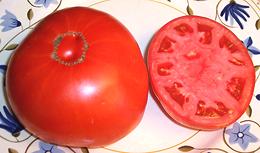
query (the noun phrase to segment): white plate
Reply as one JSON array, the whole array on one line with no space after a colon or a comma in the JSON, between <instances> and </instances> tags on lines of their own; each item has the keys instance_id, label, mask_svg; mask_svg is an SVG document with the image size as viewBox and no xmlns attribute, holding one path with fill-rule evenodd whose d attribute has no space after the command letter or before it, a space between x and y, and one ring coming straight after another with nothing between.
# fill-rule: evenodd
<instances>
[{"instance_id":1,"label":"white plate","mask_svg":"<svg viewBox=\"0 0 260 153\"><path fill-rule=\"evenodd\" d=\"M227 4L228 6L229 1L215 0L200 1L188 0L172 0L172 3L165 0L92 0L85 1L81 0L68 1L63 0L35 0L21 1L0 0L0 18L6 15L6 10L10 12L15 19L21 23L21 25L0 33L0 50L4 50L0 52L0 65L6 65L9 57L15 45L20 43L38 21L55 10L75 6L83 6L90 7L104 11L112 15L122 22L130 31L136 39L144 55L145 54L148 43L155 32L162 26L169 21L180 16L187 15L187 5L191 9L195 15L199 15L214 19L219 22L226 25L242 40L251 37L254 43L248 48L253 50L252 46L260 49L260 28L258 31L255 24L259 18L260 6L256 0L235 0L239 4L250 6L244 10L251 16L245 21L239 18L244 27L243 31L236 22L226 22L224 18L220 16L220 13ZM148 102L143 119L136 129L124 138L114 144L103 148L89 149L89 153L138 152L136 153L151 152L163 152L161 153L183 152L246 152L260 149L260 99L255 98L260 93L259 80L257 80L253 99L247 112L239 119L235 125L217 131L205 132L188 129L176 124L166 116L149 94ZM87 152L87 149L73 148L56 146L42 142L22 129L19 136L14 136L6 130L0 127L0 151L4 153L8 151L12 153L16 151L20 153L29 153L37 151L40 153L47 151L54 147L50 152L55 153L68 152ZM0 95L0 109L5 118L7 118L2 108L7 103L4 97L4 88L1 88ZM260 55L250 53L255 66L260 65ZM252 136L247 139L246 136L242 138L237 138L242 134L248 134ZM8 24L4 23L0 26L1 31ZM240 129L243 132L239 134L235 127ZM235 134L227 134L226 129L234 133ZM255 74L259 77L259 69ZM5 123L0 119L0 125ZM242 130L248 126L248 130ZM1 72L2 81L4 76ZM1 19L0 23L6 20ZM260 19L259 21L259 29L260 27ZM228 20L231 20L231 15ZM3 87L3 80L1 83ZM36 1L40 3L36 4Z\"/></svg>"}]
</instances>

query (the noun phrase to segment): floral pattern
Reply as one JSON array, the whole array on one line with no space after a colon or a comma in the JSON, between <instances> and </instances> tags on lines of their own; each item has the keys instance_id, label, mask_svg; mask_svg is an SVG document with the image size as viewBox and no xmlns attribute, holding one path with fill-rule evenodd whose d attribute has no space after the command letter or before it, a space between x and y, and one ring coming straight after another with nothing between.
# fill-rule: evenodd
<instances>
[{"instance_id":1,"label":"floral pattern","mask_svg":"<svg viewBox=\"0 0 260 153\"><path fill-rule=\"evenodd\" d=\"M260 50L257 48L253 46L253 41L251 37L246 38L243 42L244 44L250 53L251 52L253 54L258 55L256 54L260 54Z\"/></svg>"},{"instance_id":2,"label":"floral pattern","mask_svg":"<svg viewBox=\"0 0 260 153\"><path fill-rule=\"evenodd\" d=\"M25 129L23 127L20 123L19 123L17 119L10 113L6 106L3 106L3 108L5 116L4 116L1 111L0 114L0 128L1 128L9 132L14 136L19 136L20 132Z\"/></svg>"},{"instance_id":3,"label":"floral pattern","mask_svg":"<svg viewBox=\"0 0 260 153\"><path fill-rule=\"evenodd\" d=\"M232 20L234 19L238 24L241 29L244 29L244 27L242 23L239 18L239 17L245 21L247 21L247 17L248 18L251 16L247 13L246 9L247 9L250 7L246 5L242 5L238 3L234 0L231 0L230 3L225 6L221 12L221 17L225 16L225 20L228 21L229 19Z\"/></svg>"},{"instance_id":4,"label":"floral pattern","mask_svg":"<svg viewBox=\"0 0 260 153\"><path fill-rule=\"evenodd\" d=\"M13 29L17 27L20 27L21 26L21 22L16 18L16 16L7 10L5 10L5 15L4 15L0 18L5 21L2 21L4 22L0 23L1 26L3 26L2 32L5 32Z\"/></svg>"},{"instance_id":5,"label":"floral pattern","mask_svg":"<svg viewBox=\"0 0 260 153\"><path fill-rule=\"evenodd\" d=\"M229 143L232 144L238 143L243 150L247 149L249 143L253 143L258 141L258 138L249 131L250 129L250 124L240 124L236 122L231 129L227 129L226 132L230 137L229 138Z\"/></svg>"},{"instance_id":6,"label":"floral pattern","mask_svg":"<svg viewBox=\"0 0 260 153\"><path fill-rule=\"evenodd\" d=\"M257 94L256 97L257 100L260 101L260 94Z\"/></svg>"},{"instance_id":7,"label":"floral pattern","mask_svg":"<svg viewBox=\"0 0 260 153\"><path fill-rule=\"evenodd\" d=\"M51 3L56 4L58 3L57 0L37 0L33 3L37 5L42 5L46 8L48 8L50 4L53 4Z\"/></svg>"},{"instance_id":8,"label":"floral pattern","mask_svg":"<svg viewBox=\"0 0 260 153\"><path fill-rule=\"evenodd\" d=\"M5 74L7 67L6 65L0 65L0 72L4 74Z\"/></svg>"},{"instance_id":9,"label":"floral pattern","mask_svg":"<svg viewBox=\"0 0 260 153\"><path fill-rule=\"evenodd\" d=\"M172 152L188 152L192 151L203 152L214 152L214 151L227 153L230 152L238 152L247 151L251 149L250 147L259 145L260 134L259 136L260 127L259 123L255 122L254 120L260 107L255 107L259 105L260 97L259 90L247 111L249 115L245 116L246 120L239 120L230 127L222 130L217 135L223 135L223 140L222 145L210 148L211 147L199 147L197 143L200 138L201 131L197 131L190 137L178 144L158 151L163 153ZM33 28L41 20L40 18L36 19L36 14L42 11L51 10L49 13L54 12L59 9L59 8L63 0L27 0L28 6L28 10L24 10L24 14L26 14L28 19L24 20L13 11L7 7L0 16L0 28L2 28L0 34L0 57L3 56L1 52L12 52L20 43L13 41L24 32ZM249 23L254 22L255 28L252 30L259 32L260 26L260 17L259 0L217 0L216 9L212 11L215 16L215 20L219 22L232 30L233 27L244 31L249 29ZM63 153L67 152L66 149L73 153L78 152L82 153L91 152L95 152L95 150L89 150L86 148L71 148L58 146L44 142L35 137L34 140L26 138L20 141L9 141L6 138L10 135L16 138L20 134L25 131L23 127L7 107L7 102L0 102L1 106L0 119L0 149L1 147L1 141L8 141L11 147L13 143L19 143L27 140L29 145L24 147L26 153L30 152L37 153ZM203 5L204 2L197 2L201 0L191 0L181 1L186 7L175 9L176 0L161 0L158 5L163 4L177 10L185 15L196 15L198 8L195 4ZM255 36L256 34L252 32L247 35L242 37L239 35L240 40L244 40L243 43L250 53L252 58L260 55L259 45L259 41ZM9 35L11 30L13 33L17 27L21 27L21 31L15 34L9 39L2 38L3 35ZM4 62L0 66L0 71L2 79L4 79L7 66ZM119 150L115 150L104 147L105 148L100 148L104 153L109 152L126 152ZM242 151L234 150L235 146L239 146ZM99 4L94 0L93 2L89 2L89 5ZM157 2L154 0L142 0L144 1ZM12 148L8 148L9 152L16 149ZM99 0L101 1L98 3L105 3L106 1ZM258 76L255 83L259 82ZM54 10L52 6L57 6ZM211 0L202 0L206 2ZM225 136L227 137L227 141L225 140ZM260 75L259 70L257 75ZM253 151L256 152L259 148ZM3 83L4 86L5 81Z\"/></svg>"},{"instance_id":10,"label":"floral pattern","mask_svg":"<svg viewBox=\"0 0 260 153\"><path fill-rule=\"evenodd\" d=\"M39 144L39 150L32 152L35 153L47 153L45 152L50 153L65 153L64 151L60 149L55 145L43 142L44 141L40 141Z\"/></svg>"}]
</instances>

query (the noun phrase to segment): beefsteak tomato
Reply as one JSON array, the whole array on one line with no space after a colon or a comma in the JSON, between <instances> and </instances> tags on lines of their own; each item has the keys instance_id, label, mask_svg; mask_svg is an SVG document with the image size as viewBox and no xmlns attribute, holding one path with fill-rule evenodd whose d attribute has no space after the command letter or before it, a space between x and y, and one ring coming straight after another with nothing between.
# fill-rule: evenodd
<instances>
[{"instance_id":1,"label":"beefsteak tomato","mask_svg":"<svg viewBox=\"0 0 260 153\"><path fill-rule=\"evenodd\" d=\"M222 25L212 20L203 17L195 16L184 16L173 20L164 25L155 35L150 44L148 51L148 69L153 90L159 101L168 114L176 121L181 124L192 128L206 130L213 130L224 127L236 121L245 111L249 104L253 94L255 78L254 67L247 50L238 38L229 30Z\"/></svg>"},{"instance_id":2,"label":"beefsteak tomato","mask_svg":"<svg viewBox=\"0 0 260 153\"><path fill-rule=\"evenodd\" d=\"M118 140L126 135L137 126L143 115L147 100L148 88L148 76L146 67L139 48L136 42L128 30L117 20L106 13L94 9L79 7L75 7L58 11L46 17L29 35L19 46L11 58L8 66L6 82L7 92L11 107L14 112L23 125L33 134L46 141L61 145L83 147L98 147L110 144Z\"/></svg>"}]
</instances>

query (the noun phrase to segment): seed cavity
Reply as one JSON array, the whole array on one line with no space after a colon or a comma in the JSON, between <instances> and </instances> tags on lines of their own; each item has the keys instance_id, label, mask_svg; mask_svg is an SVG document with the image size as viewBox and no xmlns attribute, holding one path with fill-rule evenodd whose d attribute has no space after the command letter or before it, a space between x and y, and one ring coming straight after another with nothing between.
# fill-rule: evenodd
<instances>
[{"instance_id":1,"label":"seed cavity","mask_svg":"<svg viewBox=\"0 0 260 153\"><path fill-rule=\"evenodd\" d=\"M165 37L164 37L161 44L160 43L160 47L158 51L160 53L170 53L174 52L174 48L173 50L174 45L176 42L176 41L167 36Z\"/></svg>"},{"instance_id":2,"label":"seed cavity","mask_svg":"<svg viewBox=\"0 0 260 153\"><path fill-rule=\"evenodd\" d=\"M184 35L189 34L193 33L193 28L187 24L183 23L175 27L174 28L180 36L186 36Z\"/></svg>"},{"instance_id":3,"label":"seed cavity","mask_svg":"<svg viewBox=\"0 0 260 153\"><path fill-rule=\"evenodd\" d=\"M171 74L171 70L173 66L173 64L169 62L167 62L165 63L159 64L157 68L157 71L160 76L167 76Z\"/></svg>"},{"instance_id":4,"label":"seed cavity","mask_svg":"<svg viewBox=\"0 0 260 153\"><path fill-rule=\"evenodd\" d=\"M174 82L172 86L168 87L169 86L165 87L165 89L169 94L172 99L183 108L183 105L188 102L189 102L189 97L185 95L181 92L183 92L183 86L182 84L178 82Z\"/></svg>"},{"instance_id":5,"label":"seed cavity","mask_svg":"<svg viewBox=\"0 0 260 153\"><path fill-rule=\"evenodd\" d=\"M215 103L217 107L216 108L212 107L207 107L205 101L201 100L199 101L198 102L197 106L197 110L195 114L195 115L200 116L212 118L218 118L227 114L232 114L233 112L233 111L229 109L225 106L223 102L217 101L213 102Z\"/></svg>"},{"instance_id":6,"label":"seed cavity","mask_svg":"<svg viewBox=\"0 0 260 153\"><path fill-rule=\"evenodd\" d=\"M219 43L220 48L224 48L224 47L228 49L231 53L233 53L237 51L238 51L238 50L237 46L224 35L220 38Z\"/></svg>"},{"instance_id":7,"label":"seed cavity","mask_svg":"<svg viewBox=\"0 0 260 153\"><path fill-rule=\"evenodd\" d=\"M199 36L199 42L203 44L211 44L212 40L212 29L214 29L210 26L203 24L199 24L198 22L197 27L200 38Z\"/></svg>"},{"instance_id":8,"label":"seed cavity","mask_svg":"<svg viewBox=\"0 0 260 153\"><path fill-rule=\"evenodd\" d=\"M241 60L238 59L234 57L232 59L228 60L229 62L235 65L240 66L244 65L244 62Z\"/></svg>"},{"instance_id":9,"label":"seed cavity","mask_svg":"<svg viewBox=\"0 0 260 153\"><path fill-rule=\"evenodd\" d=\"M232 97L234 97L237 101L241 98L241 94L242 94L245 82L246 81L242 78L238 77L234 77L232 78L227 82L226 89Z\"/></svg>"}]
</instances>

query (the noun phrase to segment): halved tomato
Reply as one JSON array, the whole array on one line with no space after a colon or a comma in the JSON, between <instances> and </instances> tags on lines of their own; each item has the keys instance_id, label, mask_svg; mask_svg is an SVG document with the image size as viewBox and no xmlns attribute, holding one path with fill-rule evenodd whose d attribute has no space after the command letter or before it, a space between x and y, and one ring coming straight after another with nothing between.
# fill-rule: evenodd
<instances>
[{"instance_id":1,"label":"halved tomato","mask_svg":"<svg viewBox=\"0 0 260 153\"><path fill-rule=\"evenodd\" d=\"M173 20L168 23L157 32L150 44L148 51L148 62L149 72L153 90L158 99L168 114L176 121L186 126L197 129L210 130L222 128L236 121L245 111L249 104L252 97L254 86L255 74L253 65L247 50L238 38L229 30L220 24L212 20L203 17L195 16L184 16Z\"/></svg>"}]
</instances>

